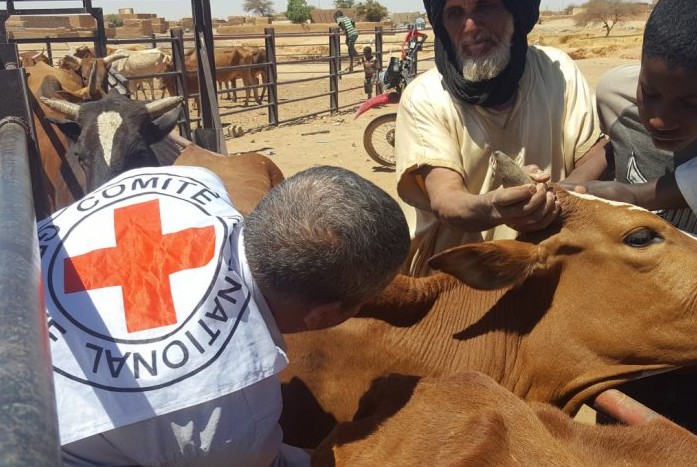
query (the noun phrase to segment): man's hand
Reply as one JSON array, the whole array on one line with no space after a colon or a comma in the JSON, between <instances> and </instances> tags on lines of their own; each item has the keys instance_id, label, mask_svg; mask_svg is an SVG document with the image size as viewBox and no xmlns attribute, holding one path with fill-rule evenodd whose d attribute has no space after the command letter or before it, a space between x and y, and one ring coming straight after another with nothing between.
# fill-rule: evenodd
<instances>
[{"instance_id":1,"label":"man's hand","mask_svg":"<svg viewBox=\"0 0 697 467\"><path fill-rule=\"evenodd\" d=\"M522 232L534 231L547 227L558 215L560 207L555 195L543 182L533 185L526 185L508 188L501 188L489 193L492 211L503 223L516 230Z\"/></svg>"}]
</instances>

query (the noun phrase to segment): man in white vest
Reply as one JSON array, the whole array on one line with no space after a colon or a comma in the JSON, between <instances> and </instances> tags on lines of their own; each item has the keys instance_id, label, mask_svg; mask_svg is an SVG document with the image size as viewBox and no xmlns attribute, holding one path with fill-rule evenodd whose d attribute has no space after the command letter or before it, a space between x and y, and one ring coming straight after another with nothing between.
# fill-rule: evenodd
<instances>
[{"instance_id":1,"label":"man in white vest","mask_svg":"<svg viewBox=\"0 0 697 467\"><path fill-rule=\"evenodd\" d=\"M356 313L361 304L375 295L392 279L407 254L409 239L406 222L397 203L378 187L346 169L323 166L300 172L272 190L246 219L235 210L221 180L209 170L195 167L158 167L128 171L38 225L46 307L64 465L232 465L236 466L309 465L306 451L282 445L282 432L278 422L282 405L278 374L288 363L281 334L335 326Z\"/></svg>"}]
</instances>

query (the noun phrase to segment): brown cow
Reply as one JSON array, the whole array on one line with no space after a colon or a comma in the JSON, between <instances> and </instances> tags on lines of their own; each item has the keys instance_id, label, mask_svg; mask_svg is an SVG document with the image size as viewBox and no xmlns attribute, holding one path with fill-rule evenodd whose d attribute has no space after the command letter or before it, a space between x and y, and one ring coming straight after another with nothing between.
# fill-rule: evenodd
<instances>
[{"instance_id":1,"label":"brown cow","mask_svg":"<svg viewBox=\"0 0 697 467\"><path fill-rule=\"evenodd\" d=\"M266 85L268 82L268 75L267 66L265 64L267 60L265 48L244 48L240 47L240 49L246 50L252 57L251 63L255 65L251 70L253 84L261 86L261 93L258 97L255 91L255 97L258 104L261 104L264 98L266 91ZM236 78L230 81L229 88L233 88L232 95L232 99L237 102Z\"/></svg>"},{"instance_id":2,"label":"brown cow","mask_svg":"<svg viewBox=\"0 0 697 467\"><path fill-rule=\"evenodd\" d=\"M232 70L218 70L219 67L226 67L246 65L252 65L252 57L249 53L244 53L236 48L228 49L216 49L214 54L216 69L216 82L221 88L234 79L241 78L246 86L252 86L254 83L251 72L251 68L247 68ZM186 52L184 58L186 71L196 71L198 68L197 54L195 49L191 49ZM187 94L198 94L198 75L195 73L187 73L186 82ZM164 97L164 90L171 96L177 95L174 78L169 77L162 80L163 92ZM251 94L250 89L246 89L246 95L245 106L248 106L249 99ZM165 71L174 71L173 64L167 64ZM258 96L258 91L255 87L254 92L255 99L260 100ZM198 99L196 99L196 105L198 109Z\"/></svg>"},{"instance_id":3,"label":"brown cow","mask_svg":"<svg viewBox=\"0 0 697 467\"><path fill-rule=\"evenodd\" d=\"M216 80L221 89L224 85L230 91L230 83L235 81L241 79L245 87L254 85L255 83L252 77L253 56L247 49L239 47L233 47L226 49L215 49L215 59L216 67L248 67L234 70L218 70L216 73ZM245 107L249 105L250 89L245 89ZM254 87L254 96L256 101L259 102L258 89ZM228 98L232 100L232 97L228 91Z\"/></svg>"},{"instance_id":4,"label":"brown cow","mask_svg":"<svg viewBox=\"0 0 697 467\"><path fill-rule=\"evenodd\" d=\"M673 465L680 466L697 465L697 437L665 419L658 418L644 425L632 426L593 426L581 424L551 405L539 403L528 404L481 373L467 372L440 378L419 378L393 374L375 383L361 402L357 421L341 423L313 454L312 466L324 467L332 465L358 467L367 466L540 465L577 466L640 465Z\"/></svg>"},{"instance_id":5,"label":"brown cow","mask_svg":"<svg viewBox=\"0 0 697 467\"><path fill-rule=\"evenodd\" d=\"M315 447L337 421L351 420L361 398L375 379L391 373L431 376L447 375L470 369L485 373L525 400L553 403L571 414L602 391L651 372L665 371L697 363L697 241L652 213L630 205L608 202L594 197L568 193L557 187L556 191L563 214L545 230L516 241L496 241L461 246L432 258L431 266L446 272L425 278L398 276L379 298L362 309L360 315L335 328L319 332L286 336L291 364L281 377L285 381L282 423L288 444L304 447Z\"/></svg>"},{"instance_id":6,"label":"brown cow","mask_svg":"<svg viewBox=\"0 0 697 467\"><path fill-rule=\"evenodd\" d=\"M20 65L25 68L36 65L38 63L43 63L50 64L49 59L47 55L45 55L43 48L40 52L32 51L26 51L19 54L20 61Z\"/></svg>"},{"instance_id":7,"label":"brown cow","mask_svg":"<svg viewBox=\"0 0 697 467\"><path fill-rule=\"evenodd\" d=\"M103 58L88 57L82 58L71 55L66 55L61 62L60 68L70 73L75 83L81 86L87 86L91 73L96 65L96 73L97 85L102 89L107 89L107 77L108 71L114 61L126 57L126 55L120 54L114 54Z\"/></svg>"}]
</instances>

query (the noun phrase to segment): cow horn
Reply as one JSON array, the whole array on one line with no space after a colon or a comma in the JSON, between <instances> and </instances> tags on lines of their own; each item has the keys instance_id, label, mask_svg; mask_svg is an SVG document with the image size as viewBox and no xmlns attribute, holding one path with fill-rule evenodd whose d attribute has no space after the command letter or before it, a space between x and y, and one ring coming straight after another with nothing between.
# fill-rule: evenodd
<instances>
[{"instance_id":1,"label":"cow horn","mask_svg":"<svg viewBox=\"0 0 697 467\"><path fill-rule=\"evenodd\" d=\"M490 162L494 170L494 174L495 178L501 180L502 185L507 188L532 183L532 180L530 176L506 154L500 151L494 151L490 157Z\"/></svg>"},{"instance_id":2,"label":"cow horn","mask_svg":"<svg viewBox=\"0 0 697 467\"><path fill-rule=\"evenodd\" d=\"M113 54L103 58L103 60L105 64L109 64L115 61L121 59L126 58L129 56L126 54L120 53L118 54Z\"/></svg>"},{"instance_id":3,"label":"cow horn","mask_svg":"<svg viewBox=\"0 0 697 467\"><path fill-rule=\"evenodd\" d=\"M40 101L50 108L56 111L61 113L67 117L77 120L80 110L80 106L77 104L57 99L51 99L41 96Z\"/></svg>"},{"instance_id":4,"label":"cow horn","mask_svg":"<svg viewBox=\"0 0 697 467\"><path fill-rule=\"evenodd\" d=\"M147 110L151 117L156 117L163 114L168 111L173 109L179 105L184 99L180 96L173 96L159 99L151 102L146 105Z\"/></svg>"},{"instance_id":5,"label":"cow horn","mask_svg":"<svg viewBox=\"0 0 697 467\"><path fill-rule=\"evenodd\" d=\"M97 80L97 61L94 59L88 82L88 93L91 98L95 98L99 97L97 90L98 85Z\"/></svg>"},{"instance_id":6,"label":"cow horn","mask_svg":"<svg viewBox=\"0 0 697 467\"><path fill-rule=\"evenodd\" d=\"M40 57L44 52L45 48L42 48L42 50L34 55L33 54L32 59L36 59Z\"/></svg>"},{"instance_id":7,"label":"cow horn","mask_svg":"<svg viewBox=\"0 0 697 467\"><path fill-rule=\"evenodd\" d=\"M71 54L69 54L64 57L66 58L70 58L76 61L79 67L80 66L82 65L82 60L81 58Z\"/></svg>"}]
</instances>

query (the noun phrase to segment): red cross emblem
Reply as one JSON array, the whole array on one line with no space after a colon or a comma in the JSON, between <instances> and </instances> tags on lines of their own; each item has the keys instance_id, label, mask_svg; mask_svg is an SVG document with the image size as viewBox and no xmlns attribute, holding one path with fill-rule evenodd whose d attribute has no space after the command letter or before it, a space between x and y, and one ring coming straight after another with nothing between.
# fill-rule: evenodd
<instances>
[{"instance_id":1,"label":"red cross emblem","mask_svg":"<svg viewBox=\"0 0 697 467\"><path fill-rule=\"evenodd\" d=\"M121 286L128 333L174 324L177 322L170 285L169 276L175 272L204 266L210 262L214 254L216 239L214 226L191 228L163 235L158 199L113 210L116 239L116 246L97 250L71 258L66 258L64 262L64 293L71 293L112 286Z\"/></svg>"}]
</instances>

